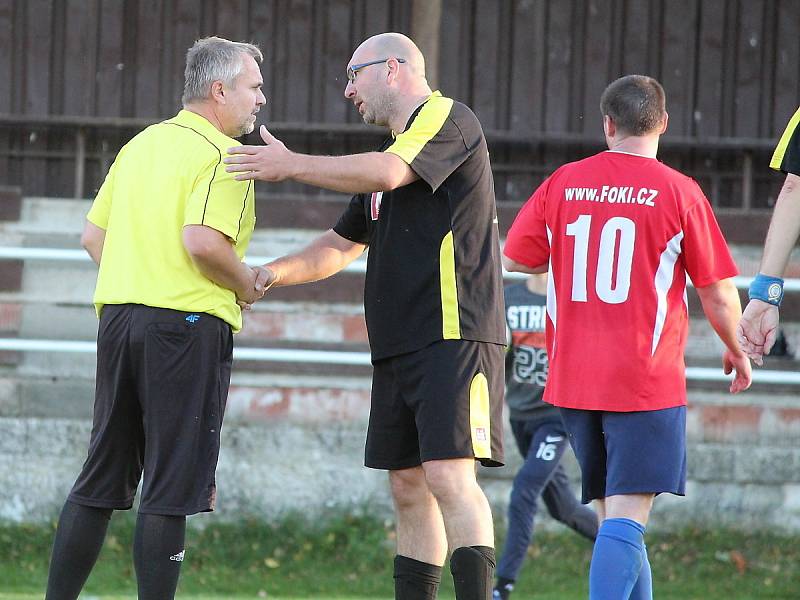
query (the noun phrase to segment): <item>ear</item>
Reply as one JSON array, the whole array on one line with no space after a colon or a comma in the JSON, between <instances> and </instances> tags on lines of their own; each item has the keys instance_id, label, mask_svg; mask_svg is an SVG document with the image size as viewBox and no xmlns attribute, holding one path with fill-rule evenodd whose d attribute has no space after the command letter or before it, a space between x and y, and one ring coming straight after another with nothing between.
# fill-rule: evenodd
<instances>
[{"instance_id":1,"label":"ear","mask_svg":"<svg viewBox=\"0 0 800 600\"><path fill-rule=\"evenodd\" d=\"M609 138L613 138L616 133L616 127L614 122L612 118L608 115L604 115L603 120L603 125L605 136Z\"/></svg>"},{"instance_id":2,"label":"ear","mask_svg":"<svg viewBox=\"0 0 800 600\"><path fill-rule=\"evenodd\" d=\"M663 134L666 132L668 125L669 116L667 112L665 110L664 115L663 123L659 132L659 135Z\"/></svg>"},{"instance_id":3,"label":"ear","mask_svg":"<svg viewBox=\"0 0 800 600\"><path fill-rule=\"evenodd\" d=\"M389 69L387 77L387 83L391 83L398 77L400 68L400 63L394 58L390 58L387 62L388 69Z\"/></svg>"},{"instance_id":4,"label":"ear","mask_svg":"<svg viewBox=\"0 0 800 600\"><path fill-rule=\"evenodd\" d=\"M226 104L225 92L223 83L218 80L211 83L210 97L214 100L222 104Z\"/></svg>"}]
</instances>

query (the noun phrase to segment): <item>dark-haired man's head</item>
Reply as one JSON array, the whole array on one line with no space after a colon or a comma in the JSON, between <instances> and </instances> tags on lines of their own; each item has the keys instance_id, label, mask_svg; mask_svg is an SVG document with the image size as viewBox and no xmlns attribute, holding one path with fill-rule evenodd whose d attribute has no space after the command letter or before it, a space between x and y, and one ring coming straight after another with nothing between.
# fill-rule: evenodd
<instances>
[{"instance_id":1,"label":"dark-haired man's head","mask_svg":"<svg viewBox=\"0 0 800 600\"><path fill-rule=\"evenodd\" d=\"M651 77L640 75L627 75L616 80L609 85L602 94L600 105L602 116L609 117L618 133L634 136L640 136L663 133L666 125L667 116L665 106L665 96L664 89L658 81Z\"/></svg>"}]
</instances>

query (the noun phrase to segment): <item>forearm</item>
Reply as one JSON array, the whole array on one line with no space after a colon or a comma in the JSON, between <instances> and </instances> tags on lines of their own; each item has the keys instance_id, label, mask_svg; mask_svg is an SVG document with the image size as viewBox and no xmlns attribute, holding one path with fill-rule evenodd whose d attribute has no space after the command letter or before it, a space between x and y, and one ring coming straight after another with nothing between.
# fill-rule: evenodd
<instances>
[{"instance_id":1,"label":"forearm","mask_svg":"<svg viewBox=\"0 0 800 600\"><path fill-rule=\"evenodd\" d=\"M294 153L292 179L296 181L331 190L353 194L392 190L413 181L416 177L408 166L400 158L393 154L380 152L367 152L369 153L343 156L317 156Z\"/></svg>"},{"instance_id":2,"label":"forearm","mask_svg":"<svg viewBox=\"0 0 800 600\"><path fill-rule=\"evenodd\" d=\"M241 261L235 252L231 243L224 235L217 231L201 225L184 226L183 237L184 246L196 267L204 276L218 285L235 292L238 297L242 298L252 294L255 277L253 270Z\"/></svg>"},{"instance_id":3,"label":"forearm","mask_svg":"<svg viewBox=\"0 0 800 600\"><path fill-rule=\"evenodd\" d=\"M81 245L86 250L90 257L99 267L105 240L105 230L87 220L81 238Z\"/></svg>"},{"instance_id":4,"label":"forearm","mask_svg":"<svg viewBox=\"0 0 800 600\"><path fill-rule=\"evenodd\" d=\"M741 305L737 289L732 279L725 279L697 290L705 316L720 339L731 352L737 354L742 353L736 337L736 328L741 316Z\"/></svg>"},{"instance_id":5,"label":"forearm","mask_svg":"<svg viewBox=\"0 0 800 600\"><path fill-rule=\"evenodd\" d=\"M252 269L242 262L230 246L230 252L222 252L192 256L193 263L204 276L218 285L235 292L240 298L253 286L254 276Z\"/></svg>"},{"instance_id":6,"label":"forearm","mask_svg":"<svg viewBox=\"0 0 800 600\"><path fill-rule=\"evenodd\" d=\"M94 263L99 266L101 261L102 256L103 244L85 244L84 248Z\"/></svg>"},{"instance_id":7,"label":"forearm","mask_svg":"<svg viewBox=\"0 0 800 600\"><path fill-rule=\"evenodd\" d=\"M789 174L779 194L767 235L760 270L763 274L775 277L783 277L787 265L792 251L800 233L800 177Z\"/></svg>"},{"instance_id":8,"label":"forearm","mask_svg":"<svg viewBox=\"0 0 800 600\"><path fill-rule=\"evenodd\" d=\"M324 279L338 272L363 253L366 246L346 240L333 231L329 230L310 244L297 252L284 256L264 265L274 273L275 277L274 287L295 285Z\"/></svg>"}]
</instances>

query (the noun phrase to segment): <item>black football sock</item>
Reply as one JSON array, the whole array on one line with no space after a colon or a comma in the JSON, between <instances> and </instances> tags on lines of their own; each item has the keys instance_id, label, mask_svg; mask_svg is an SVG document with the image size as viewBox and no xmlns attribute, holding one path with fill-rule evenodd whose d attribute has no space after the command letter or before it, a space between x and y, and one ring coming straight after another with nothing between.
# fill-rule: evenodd
<instances>
[{"instance_id":1,"label":"black football sock","mask_svg":"<svg viewBox=\"0 0 800 600\"><path fill-rule=\"evenodd\" d=\"M435 600L442 574L442 567L396 554L394 562L395 600Z\"/></svg>"},{"instance_id":2,"label":"black football sock","mask_svg":"<svg viewBox=\"0 0 800 600\"><path fill-rule=\"evenodd\" d=\"M186 516L168 516L138 513L134 542L134 563L137 579L139 600L174 600L181 567L184 557L185 528Z\"/></svg>"},{"instance_id":3,"label":"black football sock","mask_svg":"<svg viewBox=\"0 0 800 600\"><path fill-rule=\"evenodd\" d=\"M53 545L46 596L46 600L73 600L77 599L96 561L102 547L113 509L89 507L80 505L67 501L62 509Z\"/></svg>"},{"instance_id":4,"label":"black football sock","mask_svg":"<svg viewBox=\"0 0 800 600\"><path fill-rule=\"evenodd\" d=\"M490 600L492 595L492 583L496 562L494 549L486 546L457 547L453 552L450 559L450 567L454 583L456 600Z\"/></svg>"}]
</instances>

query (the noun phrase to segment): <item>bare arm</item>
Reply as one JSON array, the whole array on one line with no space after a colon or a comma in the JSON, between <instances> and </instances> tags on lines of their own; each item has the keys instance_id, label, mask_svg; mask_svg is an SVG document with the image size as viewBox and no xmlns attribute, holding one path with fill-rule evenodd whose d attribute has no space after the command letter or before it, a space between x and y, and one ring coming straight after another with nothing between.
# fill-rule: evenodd
<instances>
[{"instance_id":1,"label":"bare arm","mask_svg":"<svg viewBox=\"0 0 800 600\"><path fill-rule=\"evenodd\" d=\"M760 273L774 277L782 277L784 273L792 251L800 234L800 177L793 174L788 174L777 200L766 238L765 246L761 264Z\"/></svg>"},{"instance_id":2,"label":"bare arm","mask_svg":"<svg viewBox=\"0 0 800 600\"><path fill-rule=\"evenodd\" d=\"M547 273L549 264L545 263L537 267L530 267L521 263L519 263L503 255L502 258L502 264L506 271L511 272L519 272L531 274L536 274Z\"/></svg>"},{"instance_id":3,"label":"bare arm","mask_svg":"<svg viewBox=\"0 0 800 600\"><path fill-rule=\"evenodd\" d=\"M768 276L782 278L792 251L800 234L800 176L788 174L778 197L766 238L760 273ZM747 304L737 330L738 341L743 351L758 365L763 365L763 355L768 354L776 339L779 321L779 311L778 307L763 301L754 299Z\"/></svg>"},{"instance_id":4,"label":"bare arm","mask_svg":"<svg viewBox=\"0 0 800 600\"><path fill-rule=\"evenodd\" d=\"M105 238L106 231L91 222L87 220L81 238L81 245L87 252L93 261L99 266L100 264Z\"/></svg>"},{"instance_id":5,"label":"bare arm","mask_svg":"<svg viewBox=\"0 0 800 600\"><path fill-rule=\"evenodd\" d=\"M328 230L313 241L307 246L297 252L284 256L264 265L268 269L274 274L274 286L287 286L320 280L328 277L340 271L364 252L366 245L353 242L342 237L332 230Z\"/></svg>"},{"instance_id":6,"label":"bare arm","mask_svg":"<svg viewBox=\"0 0 800 600\"><path fill-rule=\"evenodd\" d=\"M741 306L737 289L732 279L728 278L696 290L698 294L706 317L714 330L726 347L723 357L723 367L726 374L733 370L737 371L729 389L733 393L737 393L748 388L751 383L751 370L748 357L739 347L736 335L736 327L741 315Z\"/></svg>"},{"instance_id":7,"label":"bare arm","mask_svg":"<svg viewBox=\"0 0 800 600\"><path fill-rule=\"evenodd\" d=\"M194 263L205 276L216 284L233 291L239 299L248 305L263 297L264 289L269 286L271 274L262 269L253 269L242 262L236 254L230 241L224 234L212 228L201 225L188 225L183 228L183 244Z\"/></svg>"},{"instance_id":8,"label":"bare arm","mask_svg":"<svg viewBox=\"0 0 800 600\"><path fill-rule=\"evenodd\" d=\"M267 145L263 146L242 146L229 149L230 156L225 158L226 172L237 172L236 180L255 179L272 182L290 179L318 187L346 193L366 193L378 191L389 191L408 184L420 177L399 157L391 153L373 152L342 156L318 156L299 154L289 151L281 141L274 137L262 126L260 132Z\"/></svg>"}]
</instances>

